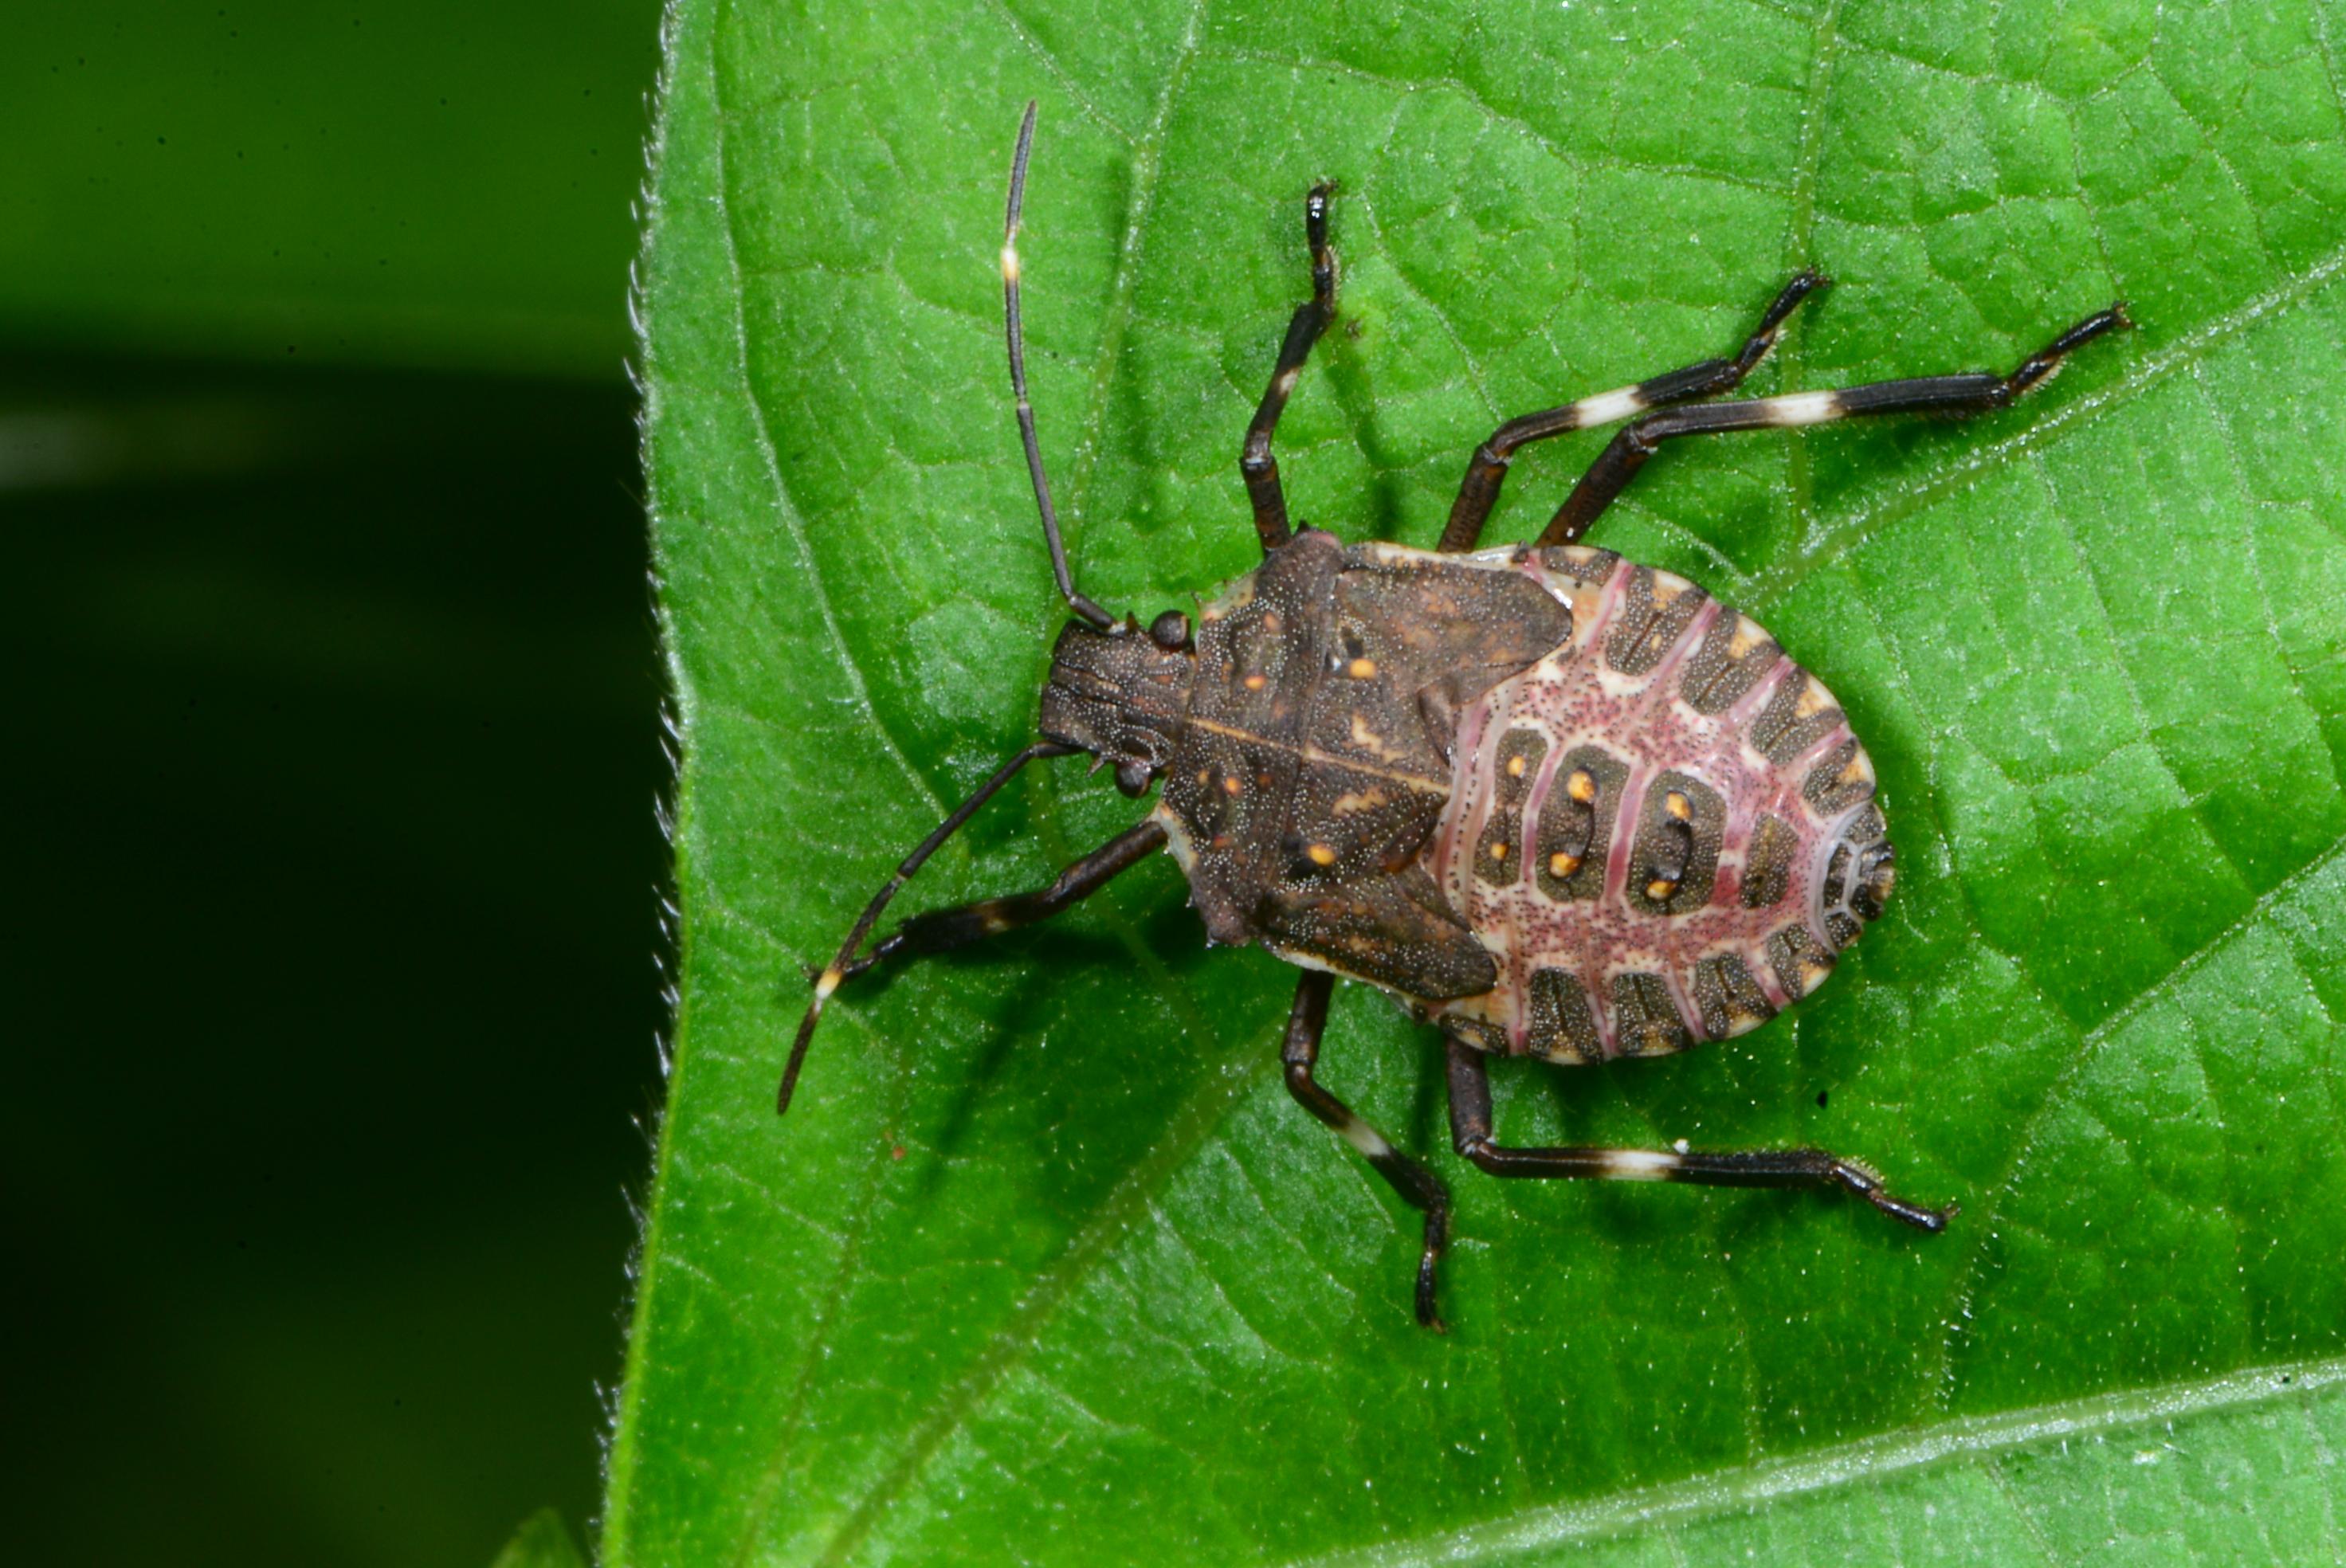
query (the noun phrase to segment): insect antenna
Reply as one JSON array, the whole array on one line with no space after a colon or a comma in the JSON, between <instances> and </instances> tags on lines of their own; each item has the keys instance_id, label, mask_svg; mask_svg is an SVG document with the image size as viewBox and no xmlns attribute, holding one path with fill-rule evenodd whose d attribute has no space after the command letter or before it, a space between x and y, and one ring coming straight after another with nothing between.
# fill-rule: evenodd
<instances>
[{"instance_id":1,"label":"insect antenna","mask_svg":"<svg viewBox=\"0 0 2346 1568\"><path fill-rule=\"evenodd\" d=\"M1016 241L1021 224L1025 178L1036 120L1037 104L1030 99L1025 112L1017 139L1007 202L1005 239L1000 259L1005 294L1005 335L1017 418L1026 461L1058 590L1071 611L1101 631L1114 631L1115 619L1074 587L1041 453L1025 379L1021 309L1020 268Z\"/></svg>"},{"instance_id":2,"label":"insect antenna","mask_svg":"<svg viewBox=\"0 0 2346 1568\"><path fill-rule=\"evenodd\" d=\"M833 960L816 978L813 997L801 1023L778 1091L776 1104L777 1115L787 1113L817 1023L827 1000L844 980L872 966L877 957L858 958L857 952L899 889L919 870L928 858L1026 764L1036 759L1074 754L1078 748L1050 740L1030 745L995 772L937 827L899 865L894 873L866 906Z\"/></svg>"}]
</instances>

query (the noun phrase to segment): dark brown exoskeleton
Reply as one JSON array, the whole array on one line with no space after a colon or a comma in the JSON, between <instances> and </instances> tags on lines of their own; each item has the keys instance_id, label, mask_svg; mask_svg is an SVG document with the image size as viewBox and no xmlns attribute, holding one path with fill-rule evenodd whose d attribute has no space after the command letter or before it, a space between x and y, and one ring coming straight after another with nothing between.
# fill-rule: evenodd
<instances>
[{"instance_id":1,"label":"dark brown exoskeleton","mask_svg":"<svg viewBox=\"0 0 2346 1568\"><path fill-rule=\"evenodd\" d=\"M1041 700L1040 739L1003 767L902 862L818 979L779 1091L786 1109L821 1008L842 982L879 964L944 951L1056 914L1160 848L1176 855L1212 942L1260 944L1303 968L1283 1042L1287 1087L1426 1217L1413 1303L1419 1322L1439 1330L1435 1269L1447 1238L1449 1197L1441 1179L1362 1120L1313 1076L1335 976L1371 983L1445 1033L1454 1146L1491 1175L1845 1188L1895 1219L1934 1233L1956 1212L1899 1200L1869 1166L1821 1150L1716 1152L1504 1146L1494 1142L1485 1054L1529 1055L1567 1064L1667 1053L1753 1029L1819 985L1891 892L1893 863L1870 761L1832 697L1756 625L1683 579L1576 543L1665 439L1903 412L1968 415L2002 408L2050 376L2076 347L2130 322L2118 304L2081 321L2009 374L1955 374L1749 400L1696 403L1733 388L1770 351L1783 320L1828 280L1807 270L1781 289L1739 352L1504 423L1476 450L1434 553L1290 528L1270 441L1310 351L1333 317L1336 280L1324 184L1305 199L1312 295L1294 313L1239 463L1265 558L1200 612L1117 620L1074 588L1041 459L1025 381L1016 239L1035 113L1029 105L1015 148L1002 258L1009 361L1019 428L1058 589L1070 609ZM1038 891L921 914L861 952L892 893L1027 761L1081 753L1109 765L1127 796L1164 786L1150 815ZM1627 419L1533 545L1475 549L1514 453L1528 442Z\"/></svg>"}]
</instances>

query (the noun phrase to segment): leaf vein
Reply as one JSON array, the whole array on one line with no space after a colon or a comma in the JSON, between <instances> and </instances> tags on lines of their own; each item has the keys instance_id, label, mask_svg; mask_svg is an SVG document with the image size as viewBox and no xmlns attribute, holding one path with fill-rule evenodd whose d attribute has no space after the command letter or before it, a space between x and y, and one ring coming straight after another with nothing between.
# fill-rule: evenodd
<instances>
[{"instance_id":1,"label":"leaf vein","mask_svg":"<svg viewBox=\"0 0 2346 1568\"><path fill-rule=\"evenodd\" d=\"M2306 1362L2272 1364L2191 1383L2173 1384L1948 1421L1931 1431L1893 1432L1779 1461L1715 1471L1598 1500L1529 1511L1522 1517L1465 1530L1287 1562L1283 1568L1414 1568L1511 1559L1541 1550L1618 1538L1637 1532L1755 1512L1780 1501L1869 1484L1954 1461L1980 1461L2063 1440L2096 1438L2151 1423L2286 1403L2302 1405L2306 1396L2346 1382L2346 1357Z\"/></svg>"}]
</instances>

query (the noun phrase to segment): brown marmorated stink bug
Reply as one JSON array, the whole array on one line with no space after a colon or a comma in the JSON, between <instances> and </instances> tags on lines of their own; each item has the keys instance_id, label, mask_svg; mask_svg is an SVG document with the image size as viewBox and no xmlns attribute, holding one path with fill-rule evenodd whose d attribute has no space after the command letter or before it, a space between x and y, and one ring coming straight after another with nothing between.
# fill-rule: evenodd
<instances>
[{"instance_id":1,"label":"brown marmorated stink bug","mask_svg":"<svg viewBox=\"0 0 2346 1568\"><path fill-rule=\"evenodd\" d=\"M1831 696L1757 625L1684 580L1578 542L1665 440L1908 412L1963 416L2002 408L2051 376L2072 350L2129 321L2119 304L2084 319L2011 372L1944 375L1739 401L1697 402L1734 388L1771 350L1783 320L1828 280L1806 270L1782 287L1739 351L1501 424L1474 455L1434 552L1291 529L1270 443L1311 350L1334 316L1337 265L1327 237L1331 187L1314 188L1304 203L1312 294L1294 313L1239 458L1264 560L1200 610L1117 620L1074 588L1025 388L1016 239L1035 113L1029 104L1014 155L1002 260L1009 363L1019 431L1059 592L1070 609L1040 701L1040 740L1013 758L903 860L816 981L777 1096L786 1109L821 1007L842 982L881 964L943 952L1058 914L1160 848L1175 855L1213 943L1260 943L1302 969L1282 1045L1288 1090L1426 1217L1413 1303L1419 1322L1439 1330L1435 1267L1447 1241L1449 1198L1442 1180L1351 1111L1313 1076L1333 982L1341 974L1377 986L1446 1035L1449 1111L1456 1153L1494 1176L1846 1188L1896 1220L1935 1233L1955 1211L1902 1201L1868 1165L1817 1149L1719 1152L1504 1146L1494 1142L1484 1055L1530 1055L1566 1064L1668 1054L1754 1029L1821 984L1891 893L1893 861L1869 758ZM1150 815L1036 891L920 914L860 952L897 888L1025 763L1078 753L1108 765L1127 797L1165 786ZM1476 548L1514 453L1529 442L1627 420L1534 543Z\"/></svg>"}]
</instances>

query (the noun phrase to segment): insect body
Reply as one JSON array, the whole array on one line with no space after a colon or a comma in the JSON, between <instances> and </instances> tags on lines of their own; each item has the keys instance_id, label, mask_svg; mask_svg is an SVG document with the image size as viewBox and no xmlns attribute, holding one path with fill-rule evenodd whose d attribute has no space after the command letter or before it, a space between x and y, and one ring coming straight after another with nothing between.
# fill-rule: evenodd
<instances>
[{"instance_id":1,"label":"insect body","mask_svg":"<svg viewBox=\"0 0 2346 1568\"><path fill-rule=\"evenodd\" d=\"M1852 415L1922 411L1966 415L2002 407L2048 377L2077 345L2130 322L2116 305L2081 321L2009 375L1957 374L1744 401L1695 402L1730 390L1768 353L1785 318L1826 280L1806 271L1784 286L1739 352L1502 424L1474 455L1436 552L1290 528L1271 443L1281 411L1335 306L1326 187L1306 199L1313 296L1296 310L1239 462L1265 558L1199 613L1116 620L1073 587L1025 393L1015 241L1034 124L1030 104L1014 162L1003 261L1009 359L1021 433L1056 576L1070 611L1041 700L1040 739L1005 765L905 859L819 976L779 1092L786 1108L821 1006L843 981L878 964L944 951L1057 913L1160 848L1174 853L1213 942L1261 944L1303 968L1282 1046L1288 1088L1425 1215L1414 1304L1420 1322L1439 1329L1435 1268L1448 1238L1449 1197L1442 1180L1351 1112L1314 1074L1334 977L1377 985L1445 1034L1453 1141L1460 1155L1492 1175L1843 1187L1902 1222L1937 1232L1953 1213L1894 1198L1870 1166L1820 1150L1708 1152L1504 1146L1494 1141L1485 1057L1528 1054L1564 1064L1667 1054L1753 1029L1818 985L1891 893L1893 861L1869 759L1831 696L1753 623L1686 581L1577 542L1663 441L1684 435L1811 424ZM919 914L862 951L892 893L1026 762L1082 752L1110 765L1127 795L1163 789L1149 816L1035 891ZM1627 420L1532 545L1476 549L1514 453L1527 442Z\"/></svg>"},{"instance_id":2,"label":"insect body","mask_svg":"<svg viewBox=\"0 0 2346 1568\"><path fill-rule=\"evenodd\" d=\"M1683 580L1579 545L1443 555L1376 544L1347 547L1311 531L1203 614L1184 731L1156 814L1216 941L1261 941L1292 962L1379 984L1466 1046L1567 1064L1667 1053L1750 1030L1816 986L1889 895L1892 865L1869 761L1829 694L1756 626Z\"/></svg>"}]
</instances>

